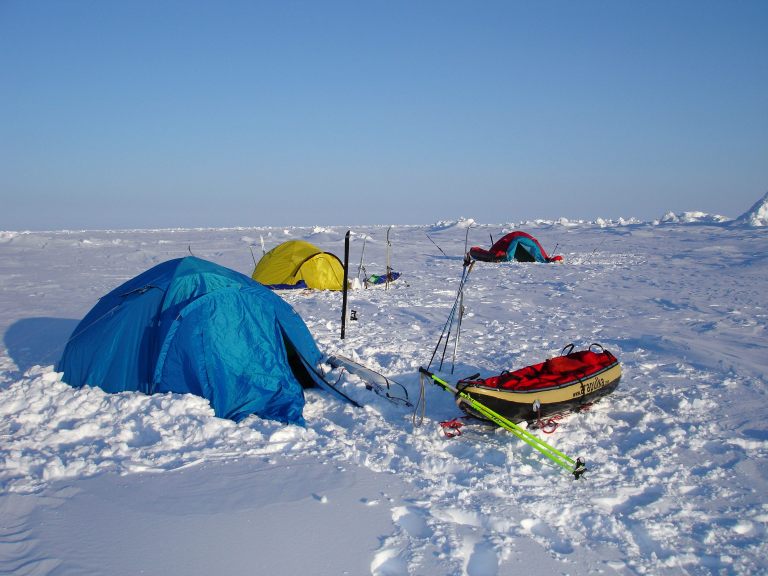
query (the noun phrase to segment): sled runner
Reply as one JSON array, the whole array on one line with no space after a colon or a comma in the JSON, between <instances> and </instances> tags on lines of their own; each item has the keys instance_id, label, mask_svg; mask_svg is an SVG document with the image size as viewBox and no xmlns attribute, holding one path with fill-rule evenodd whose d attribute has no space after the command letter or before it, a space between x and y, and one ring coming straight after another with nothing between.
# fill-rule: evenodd
<instances>
[{"instance_id":1,"label":"sled runner","mask_svg":"<svg viewBox=\"0 0 768 576\"><path fill-rule=\"evenodd\" d=\"M577 410L614 391L618 385L622 374L620 364L613 354L598 344L592 344L587 350L573 351L574 345L570 344L563 349L561 355L537 364L484 379L473 377L459 381L456 387L482 403L492 410L515 422L532 421L555 414ZM466 404L462 404L462 408L471 413Z\"/></svg>"},{"instance_id":2,"label":"sled runner","mask_svg":"<svg viewBox=\"0 0 768 576\"><path fill-rule=\"evenodd\" d=\"M335 355L327 357L327 363L334 368L341 368L361 379L365 384L368 389L372 390L377 394L386 398L396 404L408 406L412 405L409 400L407 389L401 384L349 358L339 355Z\"/></svg>"}]
</instances>

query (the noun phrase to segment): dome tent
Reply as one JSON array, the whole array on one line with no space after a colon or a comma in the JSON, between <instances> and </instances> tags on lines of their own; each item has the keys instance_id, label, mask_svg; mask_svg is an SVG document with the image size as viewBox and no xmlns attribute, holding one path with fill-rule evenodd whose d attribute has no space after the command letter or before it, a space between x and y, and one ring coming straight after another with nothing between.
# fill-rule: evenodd
<instances>
[{"instance_id":1,"label":"dome tent","mask_svg":"<svg viewBox=\"0 0 768 576\"><path fill-rule=\"evenodd\" d=\"M562 261L562 256L555 256L549 257L539 242L527 232L516 231L507 234L493 244L489 250L478 247L472 247L469 252L469 256L476 260L488 262L502 262L515 260L521 262L538 262L545 263Z\"/></svg>"},{"instance_id":2,"label":"dome tent","mask_svg":"<svg viewBox=\"0 0 768 576\"><path fill-rule=\"evenodd\" d=\"M217 416L238 421L252 414L289 423L304 424L302 413L304 404L302 381L320 384L312 370L323 358L307 327L295 311L277 295L240 273L196 257L186 257L161 263L120 286L103 297L78 325L69 340L57 368L63 375L63 380L74 387L97 386L108 392L139 391L147 394L167 392L196 394L209 400Z\"/></svg>"},{"instance_id":3,"label":"dome tent","mask_svg":"<svg viewBox=\"0 0 768 576\"><path fill-rule=\"evenodd\" d=\"M255 267L251 278L273 289L300 288L307 288L325 290L339 290L343 289L344 267L338 257L330 253L322 251L317 247L308 242L300 240L289 240L277 246L265 254Z\"/></svg>"}]
</instances>

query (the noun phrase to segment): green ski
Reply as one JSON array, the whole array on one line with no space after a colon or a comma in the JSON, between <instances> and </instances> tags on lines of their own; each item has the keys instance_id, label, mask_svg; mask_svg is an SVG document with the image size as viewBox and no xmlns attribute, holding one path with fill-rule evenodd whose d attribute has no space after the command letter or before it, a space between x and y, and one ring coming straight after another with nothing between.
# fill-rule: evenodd
<instances>
[{"instance_id":1,"label":"green ski","mask_svg":"<svg viewBox=\"0 0 768 576\"><path fill-rule=\"evenodd\" d=\"M473 398L468 394L458 389L421 366L418 371L423 375L428 377L446 390L453 393L461 401L469 405L472 410L510 432L531 447L540 452L553 462L571 473L578 479L587 470L584 462L581 458L573 459L545 442L528 431L487 407Z\"/></svg>"}]
</instances>

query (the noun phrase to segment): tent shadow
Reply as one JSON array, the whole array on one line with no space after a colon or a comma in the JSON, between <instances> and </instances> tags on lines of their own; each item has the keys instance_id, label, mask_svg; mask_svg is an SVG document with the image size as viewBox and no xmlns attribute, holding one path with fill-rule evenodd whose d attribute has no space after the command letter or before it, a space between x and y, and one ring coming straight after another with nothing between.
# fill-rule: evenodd
<instances>
[{"instance_id":1,"label":"tent shadow","mask_svg":"<svg viewBox=\"0 0 768 576\"><path fill-rule=\"evenodd\" d=\"M59 361L67 341L80 320L46 317L20 319L10 326L4 336L4 344L10 356L18 368L18 372L22 374L35 365L45 366L55 364Z\"/></svg>"}]
</instances>

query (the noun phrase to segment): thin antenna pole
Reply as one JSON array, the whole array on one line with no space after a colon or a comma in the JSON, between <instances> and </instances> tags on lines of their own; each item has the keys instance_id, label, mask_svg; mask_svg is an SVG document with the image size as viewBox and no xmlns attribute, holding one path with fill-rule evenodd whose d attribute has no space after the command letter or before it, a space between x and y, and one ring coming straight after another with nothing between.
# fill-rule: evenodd
<instances>
[{"instance_id":1,"label":"thin antenna pole","mask_svg":"<svg viewBox=\"0 0 768 576\"><path fill-rule=\"evenodd\" d=\"M605 236L604 236L598 245L594 247L593 251L592 251L587 259L586 265L587 264L591 264L592 262L593 257L597 251L598 249L602 248L603 244L604 244L607 237Z\"/></svg>"},{"instance_id":2,"label":"thin antenna pole","mask_svg":"<svg viewBox=\"0 0 768 576\"><path fill-rule=\"evenodd\" d=\"M429 235L425 233L426 237L434 244L443 255L447 257L447 255L435 242Z\"/></svg>"},{"instance_id":3,"label":"thin antenna pole","mask_svg":"<svg viewBox=\"0 0 768 576\"><path fill-rule=\"evenodd\" d=\"M253 251L252 246L249 246L249 247L253 262L254 262L254 266L255 268L257 264Z\"/></svg>"}]
</instances>

